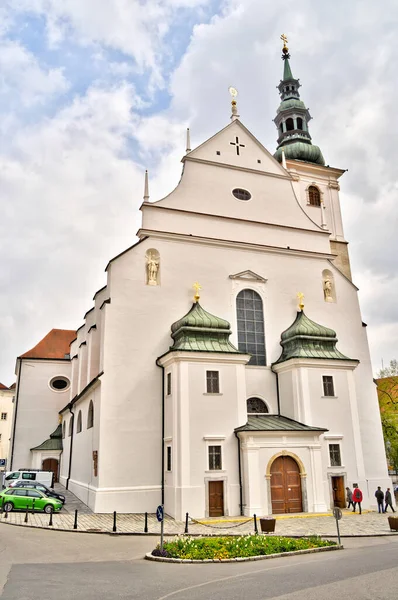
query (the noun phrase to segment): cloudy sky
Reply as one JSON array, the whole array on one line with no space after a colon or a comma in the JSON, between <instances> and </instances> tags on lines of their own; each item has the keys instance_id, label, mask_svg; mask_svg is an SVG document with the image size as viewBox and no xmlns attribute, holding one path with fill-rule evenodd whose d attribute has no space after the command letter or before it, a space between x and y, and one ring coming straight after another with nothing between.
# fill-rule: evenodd
<instances>
[{"instance_id":1,"label":"cloudy sky","mask_svg":"<svg viewBox=\"0 0 398 600\"><path fill-rule=\"evenodd\" d=\"M288 34L293 74L302 80L301 95L312 113L311 132L314 142L320 146L329 165L348 169L342 180L341 199L355 282L360 288L360 300L368 331L375 370L398 355L398 197L397 193L398 135L396 55L398 11L397 0L335 0L331 2L313 0L104 0L0 0L0 382L12 384L16 357L37 343L52 327L77 329L91 304L93 293L105 284L104 268L109 259L133 243L141 219L138 208L142 200L144 168L150 170L152 200L160 198L173 188L180 177L185 127L191 126L193 148L229 122L228 85L239 89L239 109L242 121L272 153L277 142L273 119L279 100L276 88L282 73L280 33Z\"/></svg>"}]
</instances>

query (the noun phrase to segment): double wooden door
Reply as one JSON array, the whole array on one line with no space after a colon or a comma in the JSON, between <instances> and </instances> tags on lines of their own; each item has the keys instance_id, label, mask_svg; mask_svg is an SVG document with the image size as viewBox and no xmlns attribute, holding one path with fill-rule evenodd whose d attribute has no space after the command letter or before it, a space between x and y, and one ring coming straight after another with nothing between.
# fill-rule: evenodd
<instances>
[{"instance_id":1,"label":"double wooden door","mask_svg":"<svg viewBox=\"0 0 398 600\"><path fill-rule=\"evenodd\" d=\"M224 516L224 481L209 481L209 516L213 517Z\"/></svg>"},{"instance_id":2,"label":"double wooden door","mask_svg":"<svg viewBox=\"0 0 398 600\"><path fill-rule=\"evenodd\" d=\"M54 483L58 482L59 468L59 464L58 460L51 458L47 458L49 459L45 459L42 463L42 469L46 471L52 471L54 475Z\"/></svg>"},{"instance_id":3,"label":"double wooden door","mask_svg":"<svg viewBox=\"0 0 398 600\"><path fill-rule=\"evenodd\" d=\"M297 463L291 456L280 456L271 464L271 488L272 510L273 514L291 513L302 512L302 495L300 471Z\"/></svg>"}]
</instances>

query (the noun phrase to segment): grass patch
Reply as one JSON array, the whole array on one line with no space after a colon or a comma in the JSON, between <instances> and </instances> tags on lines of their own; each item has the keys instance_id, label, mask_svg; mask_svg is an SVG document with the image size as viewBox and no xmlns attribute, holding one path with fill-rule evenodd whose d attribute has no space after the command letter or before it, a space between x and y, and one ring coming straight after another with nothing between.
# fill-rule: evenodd
<instances>
[{"instance_id":1,"label":"grass patch","mask_svg":"<svg viewBox=\"0 0 398 600\"><path fill-rule=\"evenodd\" d=\"M163 553L158 546L152 553L153 555L174 558L197 560L214 559L242 558L288 552L336 545L335 542L322 540L318 537L302 538L297 539L277 536L268 537L260 535L247 535L238 537L193 537L185 536L172 539L164 542Z\"/></svg>"}]
</instances>

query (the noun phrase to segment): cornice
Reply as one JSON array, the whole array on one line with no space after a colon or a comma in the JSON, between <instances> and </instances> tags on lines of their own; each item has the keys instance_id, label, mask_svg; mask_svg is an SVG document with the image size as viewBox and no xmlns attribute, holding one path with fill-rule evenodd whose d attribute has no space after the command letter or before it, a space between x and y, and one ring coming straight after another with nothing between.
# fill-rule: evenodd
<instances>
[{"instance_id":1,"label":"cornice","mask_svg":"<svg viewBox=\"0 0 398 600\"><path fill-rule=\"evenodd\" d=\"M232 165L227 163L215 162L208 160L197 158L191 157L187 155L182 158L181 162L193 162L221 168L234 170L246 172L254 174L268 177L272 177L286 180L286 179L290 180L291 178L290 173L289 175L288 171L286 175L282 174L278 174L251 168L243 167L236 165Z\"/></svg>"},{"instance_id":2,"label":"cornice","mask_svg":"<svg viewBox=\"0 0 398 600\"><path fill-rule=\"evenodd\" d=\"M344 360L336 359L325 359L303 358L293 358L281 363L276 363L272 365L272 371L279 373L289 371L295 368L310 368L340 370L354 370L359 365L360 361L353 359Z\"/></svg>"}]
</instances>

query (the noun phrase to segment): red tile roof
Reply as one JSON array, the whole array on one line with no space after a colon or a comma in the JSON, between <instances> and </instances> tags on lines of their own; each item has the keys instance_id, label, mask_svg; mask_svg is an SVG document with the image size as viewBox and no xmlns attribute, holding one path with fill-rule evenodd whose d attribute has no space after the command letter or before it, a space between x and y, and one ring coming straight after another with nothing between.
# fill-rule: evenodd
<instances>
[{"instance_id":1,"label":"red tile roof","mask_svg":"<svg viewBox=\"0 0 398 600\"><path fill-rule=\"evenodd\" d=\"M4 385L0 382L0 389L4 390L8 390L9 389L8 387Z\"/></svg>"},{"instance_id":2,"label":"red tile roof","mask_svg":"<svg viewBox=\"0 0 398 600\"><path fill-rule=\"evenodd\" d=\"M20 356L20 358L32 358L65 359L65 354L69 354L69 348L70 344L76 337L76 331L72 330L52 329L35 347Z\"/></svg>"}]
</instances>

